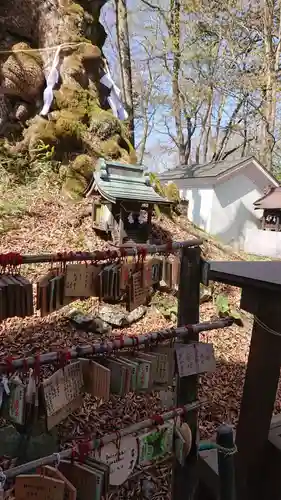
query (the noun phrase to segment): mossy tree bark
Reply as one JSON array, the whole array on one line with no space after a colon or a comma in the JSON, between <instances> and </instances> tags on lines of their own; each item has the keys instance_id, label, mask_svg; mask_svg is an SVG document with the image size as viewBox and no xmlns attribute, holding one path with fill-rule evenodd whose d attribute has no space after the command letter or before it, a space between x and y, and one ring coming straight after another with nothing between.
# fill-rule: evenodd
<instances>
[{"instance_id":1,"label":"mossy tree bark","mask_svg":"<svg viewBox=\"0 0 281 500\"><path fill-rule=\"evenodd\" d=\"M126 125L114 117L107 103L108 89L99 82L104 73L105 61L102 51L106 36L103 26L99 23L100 11L107 0L81 0L77 3L72 0L1 0L0 9L0 51L12 51L6 54L0 53L0 135L8 138L10 142L17 140L14 150L25 152L30 155L41 141L54 147L57 158L67 165L65 188L75 196L81 194L86 185L99 157L109 158L126 162L136 162L135 153L130 141ZM51 68L56 49L48 48L61 45L59 67L59 82L54 91L53 105L47 118L40 116L45 79Z\"/></svg>"}]
</instances>

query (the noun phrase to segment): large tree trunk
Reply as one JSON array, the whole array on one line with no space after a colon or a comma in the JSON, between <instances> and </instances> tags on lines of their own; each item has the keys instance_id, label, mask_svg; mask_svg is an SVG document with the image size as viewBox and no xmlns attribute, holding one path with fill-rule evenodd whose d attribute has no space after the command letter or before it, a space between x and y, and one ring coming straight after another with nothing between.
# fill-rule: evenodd
<instances>
[{"instance_id":1,"label":"large tree trunk","mask_svg":"<svg viewBox=\"0 0 281 500\"><path fill-rule=\"evenodd\" d=\"M273 151L275 144L275 128L277 100L277 88L280 66L281 32L281 2L275 3L269 0L265 0L264 5L264 66L264 78L265 76L264 86L263 120L261 128L261 159L263 163L268 170L272 170L272 161ZM274 9L278 6L278 17ZM278 28L276 31L276 23L278 23Z\"/></svg>"},{"instance_id":2,"label":"large tree trunk","mask_svg":"<svg viewBox=\"0 0 281 500\"><path fill-rule=\"evenodd\" d=\"M107 0L80 0L76 3L72 0L0 0L0 134L9 139L17 137L16 150L28 152L31 156L37 144L42 142L54 146L57 158L70 165L66 178L66 189L70 190L74 183L76 194L84 189L99 157L109 158L126 162L135 162L136 158L125 125L114 116L108 104L109 89L99 82L106 71L105 59L102 50L106 37L103 26L99 23L100 10ZM57 50L57 46L61 46L58 66L59 80L54 89L54 97L51 109L47 116L40 116L45 80L49 73ZM30 48L39 50L30 52Z\"/></svg>"},{"instance_id":3,"label":"large tree trunk","mask_svg":"<svg viewBox=\"0 0 281 500\"><path fill-rule=\"evenodd\" d=\"M131 143L134 145L134 123L133 100L132 72L131 63L129 34L127 6L126 0L115 0L116 10L116 21L118 50L120 63L123 97L129 117L129 127Z\"/></svg>"}]
</instances>

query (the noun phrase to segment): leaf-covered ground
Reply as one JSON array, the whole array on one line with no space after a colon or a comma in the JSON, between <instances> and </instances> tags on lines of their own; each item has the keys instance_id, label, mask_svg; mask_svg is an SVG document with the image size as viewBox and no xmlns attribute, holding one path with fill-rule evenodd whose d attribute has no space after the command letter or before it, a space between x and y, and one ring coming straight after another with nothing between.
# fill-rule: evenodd
<instances>
[{"instance_id":1,"label":"leaf-covered ground","mask_svg":"<svg viewBox=\"0 0 281 500\"><path fill-rule=\"evenodd\" d=\"M18 194L14 191L3 193L0 205L0 253L12 251L27 254L76 250L92 250L103 247L105 243L96 236L91 228L91 219L79 216L84 212L86 204L72 205L63 201L54 187L52 194L47 195L42 191L25 194L24 190ZM214 343L217 365L216 373L203 375L200 384L200 397L207 398L207 403L200 412L200 428L202 438L213 435L219 423L227 421L236 425L238 416L250 338L252 321L250 316L243 314L244 327L235 326L201 335L201 340ZM0 348L0 358L10 355L16 356L39 352L44 352L99 339L96 335L75 330L66 319L66 313L69 308L64 309L43 319L38 316L22 319L14 318L4 322L0 326L1 343ZM63 437L67 440L77 434L89 433L94 430L106 433L117 429L162 410L157 393L150 395L138 395L130 394L123 398L112 398L110 402L100 406L86 397L83 408L63 424L60 430ZM155 221L155 229L162 238L172 236L174 240L183 240L193 238L197 231L191 225L186 227L186 222L180 219L173 221L163 217L161 221ZM122 333L135 334L158 329L172 324L153 306L145 317ZM225 260L244 258L223 247L215 240L207 239L203 246L203 253L208 259ZM232 305L239 307L240 293L238 289L216 285L214 293L226 293ZM46 265L24 266L22 272L35 282L47 269ZM209 320L217 313L212 301L201 305L200 320ZM80 305L87 311L93 311L99 307L97 300L92 299ZM276 411L280 411L280 390L276 402Z\"/></svg>"}]
</instances>

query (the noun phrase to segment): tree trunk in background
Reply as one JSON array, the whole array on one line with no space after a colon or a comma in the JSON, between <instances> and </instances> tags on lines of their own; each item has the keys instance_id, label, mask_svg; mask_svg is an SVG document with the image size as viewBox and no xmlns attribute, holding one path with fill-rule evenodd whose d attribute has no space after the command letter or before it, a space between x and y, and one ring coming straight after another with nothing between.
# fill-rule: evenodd
<instances>
[{"instance_id":1,"label":"tree trunk in background","mask_svg":"<svg viewBox=\"0 0 281 500\"><path fill-rule=\"evenodd\" d=\"M99 20L101 8L107 0L82 0L78 1L68 0L0 0L0 51L7 50L8 54L0 54L0 134L10 140L9 149L15 153L20 152L31 156L38 145L44 143L53 147L57 158L67 167L64 171L65 187L66 192L71 191L74 197L80 196L88 183L99 157L127 162L136 162L136 157L124 124L113 115L107 99L111 91L99 81L106 72L105 58L102 51L106 36L105 31ZM53 92L54 96L51 108L46 116L40 116L45 80L49 75L58 46L60 46L57 69L59 78ZM31 48L39 49L34 52Z\"/></svg>"},{"instance_id":2,"label":"tree trunk in background","mask_svg":"<svg viewBox=\"0 0 281 500\"><path fill-rule=\"evenodd\" d=\"M275 27L276 22L275 3L270 0L265 0L264 3L264 88L263 121L261 127L261 161L268 170L272 170L272 160L273 150L275 143L275 138L274 134L275 130L276 110L277 88L277 81L279 74L279 70L281 26L281 2L278 2L279 14L278 26L277 34ZM273 42L277 37L277 44Z\"/></svg>"},{"instance_id":3,"label":"tree trunk in background","mask_svg":"<svg viewBox=\"0 0 281 500\"><path fill-rule=\"evenodd\" d=\"M216 147L216 151L212 159L213 161L217 161L221 160L226 152L226 148L227 144L232 132L232 129L236 122L236 119L243 104L246 98L246 96L242 97L240 101L239 99L228 121L221 139L219 143ZM239 148L235 148L232 152L237 149Z\"/></svg>"},{"instance_id":4,"label":"tree trunk in background","mask_svg":"<svg viewBox=\"0 0 281 500\"><path fill-rule=\"evenodd\" d=\"M116 12L117 43L119 56L122 87L123 98L129 117L129 129L131 142L134 146L135 141L134 138L134 123L133 100L132 75L131 68L130 42L129 38L128 17L126 0L115 0Z\"/></svg>"},{"instance_id":5,"label":"tree trunk in background","mask_svg":"<svg viewBox=\"0 0 281 500\"><path fill-rule=\"evenodd\" d=\"M176 135L175 142L178 150L179 164L184 166L188 163L190 152L189 146L191 141L186 141L184 135L182 124L182 113L181 108L182 106L179 80L181 63L180 40L180 0L171 0L170 5L170 17L171 15L170 31L172 46L173 59L172 76L172 101L173 115L175 122Z\"/></svg>"}]
</instances>

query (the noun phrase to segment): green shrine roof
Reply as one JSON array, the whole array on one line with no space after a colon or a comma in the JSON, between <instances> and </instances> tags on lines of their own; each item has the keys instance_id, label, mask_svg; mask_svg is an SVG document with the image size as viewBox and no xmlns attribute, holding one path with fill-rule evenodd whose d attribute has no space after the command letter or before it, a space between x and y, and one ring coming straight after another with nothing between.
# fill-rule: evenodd
<instances>
[{"instance_id":1,"label":"green shrine roof","mask_svg":"<svg viewBox=\"0 0 281 500\"><path fill-rule=\"evenodd\" d=\"M145 175L143 166L127 164L117 162L105 161L104 159L100 159L95 170L91 184L88 189L88 196L94 191L98 191L102 197L115 204L117 200L130 201L136 201L145 203L162 204L171 204L171 201L158 195L151 185L148 176Z\"/></svg>"}]
</instances>

